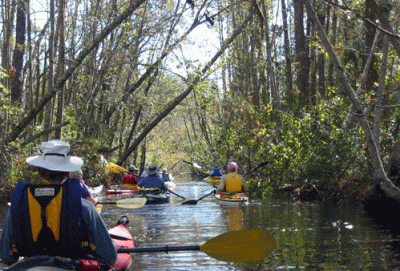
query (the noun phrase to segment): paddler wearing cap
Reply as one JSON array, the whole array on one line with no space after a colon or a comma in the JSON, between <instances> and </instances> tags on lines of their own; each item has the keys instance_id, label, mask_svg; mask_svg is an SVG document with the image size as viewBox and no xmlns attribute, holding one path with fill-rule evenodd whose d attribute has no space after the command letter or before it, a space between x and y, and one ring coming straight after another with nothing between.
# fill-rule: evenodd
<instances>
[{"instance_id":1,"label":"paddler wearing cap","mask_svg":"<svg viewBox=\"0 0 400 271\"><path fill-rule=\"evenodd\" d=\"M128 172L125 173L122 178L123 184L123 188L124 186L127 187L129 189L130 186L132 186L134 190L139 182L140 182L141 178L137 175L138 171L138 170L134 165L130 165L128 169Z\"/></svg>"},{"instance_id":2,"label":"paddler wearing cap","mask_svg":"<svg viewBox=\"0 0 400 271\"><path fill-rule=\"evenodd\" d=\"M34 185L24 181L18 183L12 195L11 204L6 216L0 241L0 258L7 264L11 264L17 261L20 256L50 255L67 257L74 259L87 258L87 255L91 255L101 263L109 265L115 263L117 257L117 253L104 222L93 204L87 200L81 198L81 191L79 180L68 178L69 173L80 169L84 163L82 159L71 155L69 143L58 140L53 140L46 142L42 142L39 154L27 158L25 162L36 167L38 172L43 179L48 181L48 184Z\"/></svg>"},{"instance_id":3,"label":"paddler wearing cap","mask_svg":"<svg viewBox=\"0 0 400 271\"><path fill-rule=\"evenodd\" d=\"M168 191L168 189L165 183L162 179L159 174L159 168L155 165L150 165L146 170L148 176L144 178L139 182L138 186L141 188L157 188L161 189L162 192Z\"/></svg>"}]
</instances>

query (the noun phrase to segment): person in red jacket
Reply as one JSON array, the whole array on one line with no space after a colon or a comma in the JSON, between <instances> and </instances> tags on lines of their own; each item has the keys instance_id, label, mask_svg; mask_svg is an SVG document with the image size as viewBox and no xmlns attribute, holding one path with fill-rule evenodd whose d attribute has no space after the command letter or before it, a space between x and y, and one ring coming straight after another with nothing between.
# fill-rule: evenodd
<instances>
[{"instance_id":1,"label":"person in red jacket","mask_svg":"<svg viewBox=\"0 0 400 271\"><path fill-rule=\"evenodd\" d=\"M138 170L134 165L130 165L132 166L129 166L128 172L124 174L123 179L122 177L123 184L128 184L137 185L141 179L141 178L137 176Z\"/></svg>"}]
</instances>

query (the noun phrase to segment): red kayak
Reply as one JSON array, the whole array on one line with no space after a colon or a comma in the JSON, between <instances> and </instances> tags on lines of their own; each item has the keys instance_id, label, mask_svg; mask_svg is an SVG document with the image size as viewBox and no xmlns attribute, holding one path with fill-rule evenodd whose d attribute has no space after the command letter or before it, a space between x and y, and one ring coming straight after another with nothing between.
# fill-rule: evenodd
<instances>
[{"instance_id":1,"label":"red kayak","mask_svg":"<svg viewBox=\"0 0 400 271\"><path fill-rule=\"evenodd\" d=\"M40 271L46 270L47 271L81 270L108 270L119 271L117 270L126 271L133 270L133 261L131 253L118 253L117 262L111 266L103 266L98 261L85 259L75 260L58 256L54 256L42 255L30 257L19 261L4 270L13 271L19 270ZM116 225L109 230L110 235L115 243L122 248L134 248L134 241L129 231L126 226L129 222L126 216L122 216L119 220Z\"/></svg>"},{"instance_id":2,"label":"red kayak","mask_svg":"<svg viewBox=\"0 0 400 271\"><path fill-rule=\"evenodd\" d=\"M126 226L129 222L128 217L124 216L119 219L116 226L112 227L109 231L111 237L116 244L117 245L122 248L134 248L135 244L132 236ZM118 253L118 257L116 263L109 268L112 270L133 270L133 265L132 254L128 253Z\"/></svg>"},{"instance_id":3,"label":"red kayak","mask_svg":"<svg viewBox=\"0 0 400 271\"><path fill-rule=\"evenodd\" d=\"M121 187L112 189L111 188L106 191L107 195L112 194L117 194L134 193L138 193L139 189L137 184L123 184Z\"/></svg>"},{"instance_id":4,"label":"red kayak","mask_svg":"<svg viewBox=\"0 0 400 271\"><path fill-rule=\"evenodd\" d=\"M112 194L122 194L129 193L127 194L132 193L130 194L138 193L138 189L109 189L105 192L109 195Z\"/></svg>"}]
</instances>

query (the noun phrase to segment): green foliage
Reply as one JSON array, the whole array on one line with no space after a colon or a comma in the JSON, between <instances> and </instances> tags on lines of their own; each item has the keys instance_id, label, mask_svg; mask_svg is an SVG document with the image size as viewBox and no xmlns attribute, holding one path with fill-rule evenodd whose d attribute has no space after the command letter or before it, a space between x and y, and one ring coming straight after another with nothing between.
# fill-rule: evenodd
<instances>
[{"instance_id":1,"label":"green foliage","mask_svg":"<svg viewBox=\"0 0 400 271\"><path fill-rule=\"evenodd\" d=\"M350 175L366 175L370 173L368 167L369 163L367 151L362 143L364 138L362 133L347 133L340 129L347 112L347 108L343 98L335 98L328 101L323 101L315 106L308 112L301 111L296 113L296 117L291 114L275 111L268 107L264 108L260 114L246 105L233 104L226 113L230 120L230 126L218 135L216 150L222 156L226 156L230 160L238 161L242 172L246 169L246 162L245 157L250 157L254 161L262 162L269 161L268 165L258 170L264 178L248 180L250 197L264 198L275 192L285 184L301 185L308 180L318 180L328 189L337 186L338 181ZM276 125L278 120L283 123L283 127L279 129Z\"/></svg>"}]
</instances>

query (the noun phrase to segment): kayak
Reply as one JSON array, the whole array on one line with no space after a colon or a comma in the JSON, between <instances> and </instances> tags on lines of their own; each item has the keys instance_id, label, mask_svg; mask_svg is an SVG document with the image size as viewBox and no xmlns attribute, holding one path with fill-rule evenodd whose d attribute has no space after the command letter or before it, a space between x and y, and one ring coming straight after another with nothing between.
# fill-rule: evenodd
<instances>
[{"instance_id":1,"label":"kayak","mask_svg":"<svg viewBox=\"0 0 400 271\"><path fill-rule=\"evenodd\" d=\"M146 204L158 204L169 203L170 201L170 193L166 192L162 192L161 189L157 188L140 188L139 191L138 197L145 197L147 200Z\"/></svg>"},{"instance_id":2,"label":"kayak","mask_svg":"<svg viewBox=\"0 0 400 271\"><path fill-rule=\"evenodd\" d=\"M11 271L21 270L38 271L53 271L76 270L114 270L112 271L123 270L128 271L133 269L133 261L131 253L118 253L118 257L116 263L110 266L101 265L98 261L85 259L73 260L66 257L42 255L30 257L19 261L4 270ZM119 246L126 248L134 248L134 241L129 231L126 226L129 222L126 216L122 216L118 221L116 225L109 230L110 235L115 243Z\"/></svg>"},{"instance_id":3,"label":"kayak","mask_svg":"<svg viewBox=\"0 0 400 271\"><path fill-rule=\"evenodd\" d=\"M143 195L147 198L147 200L146 204L160 204L169 203L170 201L170 193L163 193L159 194L147 194Z\"/></svg>"},{"instance_id":4,"label":"kayak","mask_svg":"<svg viewBox=\"0 0 400 271\"><path fill-rule=\"evenodd\" d=\"M221 192L217 192L214 196L214 197L217 202L217 203L232 206L240 206L248 203L248 197L243 193L233 193Z\"/></svg>"},{"instance_id":5,"label":"kayak","mask_svg":"<svg viewBox=\"0 0 400 271\"><path fill-rule=\"evenodd\" d=\"M115 244L120 247L129 248L134 248L135 246L133 238L126 226L129 222L128 218L126 216L122 216L118 221L116 225L109 230L109 233ZM133 258L131 253L118 253L118 257L116 263L110 266L110 270L133 270Z\"/></svg>"},{"instance_id":6,"label":"kayak","mask_svg":"<svg viewBox=\"0 0 400 271\"><path fill-rule=\"evenodd\" d=\"M221 178L219 177L215 177L209 176L205 178L202 180L213 185L214 186L218 186L220 184Z\"/></svg>"},{"instance_id":7,"label":"kayak","mask_svg":"<svg viewBox=\"0 0 400 271\"><path fill-rule=\"evenodd\" d=\"M103 188L103 185L98 185L100 186L90 187L89 186L89 190L93 195L97 195L100 194Z\"/></svg>"},{"instance_id":8,"label":"kayak","mask_svg":"<svg viewBox=\"0 0 400 271\"><path fill-rule=\"evenodd\" d=\"M109 189L106 191L107 195L118 194L133 194L138 193L138 189Z\"/></svg>"},{"instance_id":9,"label":"kayak","mask_svg":"<svg viewBox=\"0 0 400 271\"><path fill-rule=\"evenodd\" d=\"M137 185L129 184L125 184L121 187L116 189L109 189L106 191L107 195L114 194L124 194L128 193L129 194L133 194L138 193L138 189Z\"/></svg>"}]
</instances>

